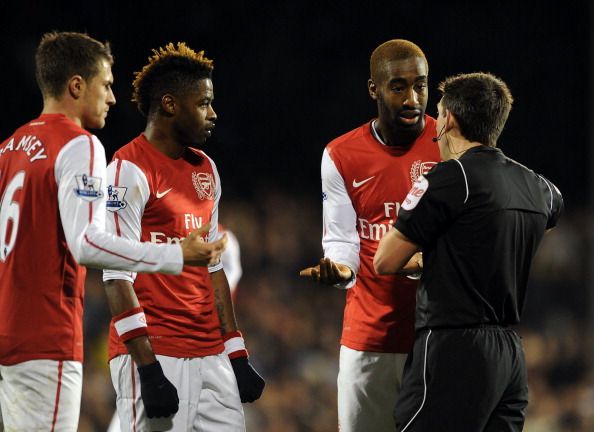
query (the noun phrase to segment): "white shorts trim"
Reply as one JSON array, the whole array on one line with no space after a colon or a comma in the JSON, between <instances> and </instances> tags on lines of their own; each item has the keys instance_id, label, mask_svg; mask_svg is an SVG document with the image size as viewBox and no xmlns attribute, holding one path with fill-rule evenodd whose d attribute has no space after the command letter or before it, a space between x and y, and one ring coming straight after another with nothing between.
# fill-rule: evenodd
<instances>
[{"instance_id":1,"label":"white shorts trim","mask_svg":"<svg viewBox=\"0 0 594 432\"><path fill-rule=\"evenodd\" d=\"M429 330L426 338L424 350L423 371L423 384L424 388L423 393L423 398L420 406L418 410L404 427L401 432L407 431L406 430L418 415L421 411L424 405L426 399L427 389L426 372L427 366L428 346L429 338L431 334L432 330Z\"/></svg>"}]
</instances>

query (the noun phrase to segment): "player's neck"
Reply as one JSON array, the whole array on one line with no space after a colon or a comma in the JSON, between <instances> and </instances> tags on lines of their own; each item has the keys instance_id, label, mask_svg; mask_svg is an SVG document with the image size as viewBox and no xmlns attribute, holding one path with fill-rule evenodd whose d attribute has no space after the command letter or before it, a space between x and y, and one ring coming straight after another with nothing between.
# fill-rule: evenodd
<instances>
[{"instance_id":1,"label":"player's neck","mask_svg":"<svg viewBox=\"0 0 594 432\"><path fill-rule=\"evenodd\" d=\"M52 98L45 98L44 101L43 109L41 114L62 114L64 115L75 123L80 127L82 127L82 122L78 111L75 106Z\"/></svg>"},{"instance_id":2,"label":"player's neck","mask_svg":"<svg viewBox=\"0 0 594 432\"><path fill-rule=\"evenodd\" d=\"M172 159L179 159L184 152L185 148L172 138L170 133L164 129L153 124L154 123L149 122L146 127L144 134L148 141L160 152Z\"/></svg>"},{"instance_id":3,"label":"player's neck","mask_svg":"<svg viewBox=\"0 0 594 432\"><path fill-rule=\"evenodd\" d=\"M398 148L410 148L414 142L422 133L424 129L424 118L419 128L412 129L407 129L391 127L378 119L376 119L373 123L372 127L374 127L375 131L385 145Z\"/></svg>"}]
</instances>

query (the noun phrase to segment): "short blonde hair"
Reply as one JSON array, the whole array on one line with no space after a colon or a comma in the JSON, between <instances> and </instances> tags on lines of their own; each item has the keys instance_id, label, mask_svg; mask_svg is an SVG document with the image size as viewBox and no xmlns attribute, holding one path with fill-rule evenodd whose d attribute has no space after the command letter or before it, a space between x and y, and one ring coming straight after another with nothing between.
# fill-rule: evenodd
<instances>
[{"instance_id":1,"label":"short blonde hair","mask_svg":"<svg viewBox=\"0 0 594 432\"><path fill-rule=\"evenodd\" d=\"M373 81L381 81L382 64L386 61L397 60L403 60L415 57L423 58L428 70L428 63L424 53L415 43L402 39L393 39L383 43L376 48L371 55L370 62L370 76Z\"/></svg>"}]
</instances>

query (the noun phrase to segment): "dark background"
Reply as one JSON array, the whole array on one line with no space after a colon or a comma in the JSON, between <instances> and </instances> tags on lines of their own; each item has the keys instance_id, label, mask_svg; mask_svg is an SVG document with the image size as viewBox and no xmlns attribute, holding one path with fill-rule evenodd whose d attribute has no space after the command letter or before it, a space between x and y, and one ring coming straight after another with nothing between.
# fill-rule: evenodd
<instances>
[{"instance_id":1,"label":"dark background","mask_svg":"<svg viewBox=\"0 0 594 432\"><path fill-rule=\"evenodd\" d=\"M96 132L110 155L145 129L145 121L130 101L133 73L145 65L151 49L182 40L214 60L215 109L219 117L213 137L206 143L205 150L216 162L222 179L221 219L240 239L244 276L239 284L236 313L254 364L267 380L267 388L258 403L245 405L247 430L263 432L336 432L336 379L344 291L323 289L297 277L298 269L316 263L321 253L320 159L325 143L371 119L377 111L367 92L369 56L376 46L391 38L406 38L422 47L430 64L430 97L427 112L436 115L437 85L444 77L461 72L490 71L508 83L516 101L499 144L506 154L551 179L562 190L567 210L558 227L546 236L534 263L521 333L526 352L531 393L525 432L590 432L594 430L594 256L592 131L594 7L588 0L417 1L319 2L137 1L69 2L20 0L0 4L0 69L2 106L1 139L40 113L43 104L34 79L34 50L45 31L85 31L99 40L110 40L116 61L113 68L117 103L110 111L105 129ZM105 432L114 411L114 393L107 370L106 331L110 317L98 271L89 271L85 304L85 364L80 432Z\"/></svg>"},{"instance_id":2,"label":"dark background","mask_svg":"<svg viewBox=\"0 0 594 432\"><path fill-rule=\"evenodd\" d=\"M145 64L151 48L183 40L196 49L203 49L215 62L215 108L220 118L214 135L205 149L215 159L221 172L225 197L265 193L271 187L301 194L319 195L319 163L323 146L334 137L370 119L376 110L366 91L369 55L378 44L392 38L407 38L417 43L425 52L430 65L430 98L427 112L435 116L438 97L435 87L446 76L460 72L489 71L505 79L515 98L514 109L498 145L510 156L548 176L563 191L568 208L583 207L588 194L589 152L589 90L592 83L589 1L452 1L448 2L404 1L346 2L342 1L294 2L123 1L117 2L61 2L24 0L0 5L1 20L3 121L0 125L0 136L6 137L14 128L41 111L41 99L34 80L33 54L42 33L51 29L85 31L100 40L110 40L116 59L114 69L117 104L110 112L106 129L96 132L106 146L108 156L144 129L144 120L130 101L132 74Z\"/></svg>"}]
</instances>

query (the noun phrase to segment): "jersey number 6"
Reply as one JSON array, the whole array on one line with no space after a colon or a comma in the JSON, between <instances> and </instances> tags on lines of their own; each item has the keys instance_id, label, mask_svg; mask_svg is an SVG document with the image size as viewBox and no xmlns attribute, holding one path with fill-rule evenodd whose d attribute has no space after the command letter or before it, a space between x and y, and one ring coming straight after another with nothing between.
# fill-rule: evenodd
<instances>
[{"instance_id":1,"label":"jersey number 6","mask_svg":"<svg viewBox=\"0 0 594 432\"><path fill-rule=\"evenodd\" d=\"M0 261L5 262L10 253L15 245L19 221L19 212L20 210L19 203L13 200L14 194L23 187L25 176L25 172L20 170L10 181L7 186L0 202ZM12 222L12 227L10 233L10 237L7 242L8 227L10 219Z\"/></svg>"}]
</instances>

